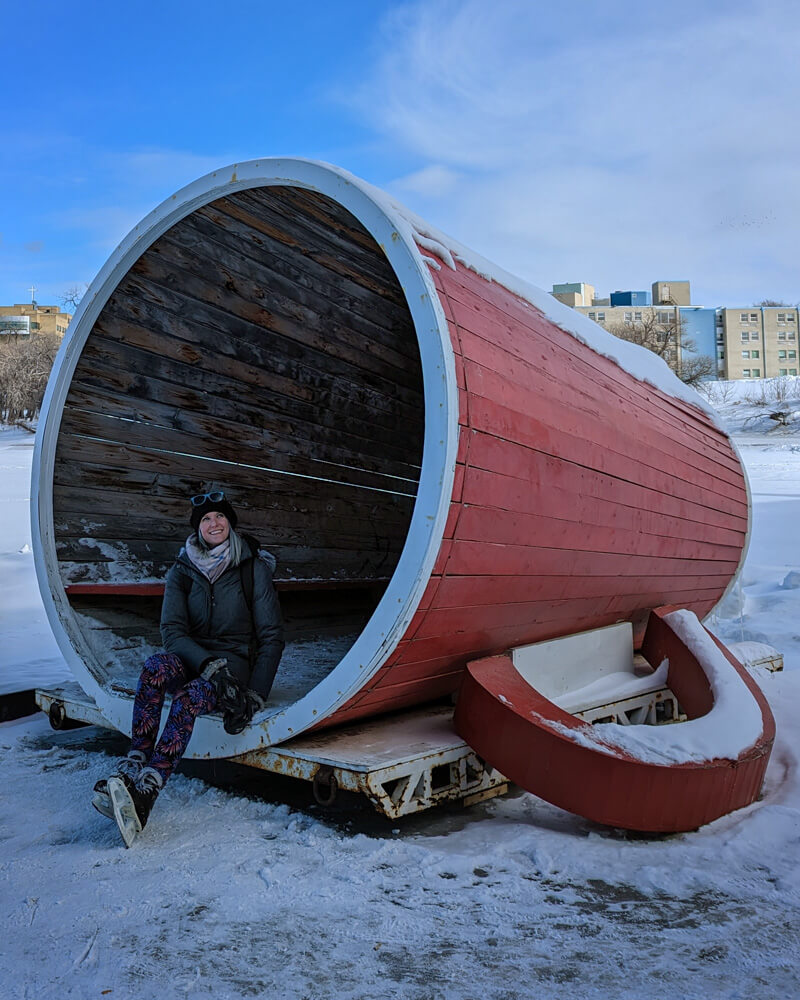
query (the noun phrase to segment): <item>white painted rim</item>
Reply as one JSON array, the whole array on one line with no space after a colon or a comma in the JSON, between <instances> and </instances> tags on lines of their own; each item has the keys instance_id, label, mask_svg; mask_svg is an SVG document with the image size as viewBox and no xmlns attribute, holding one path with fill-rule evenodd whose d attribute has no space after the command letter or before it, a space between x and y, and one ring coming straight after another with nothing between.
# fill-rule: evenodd
<instances>
[{"instance_id":1,"label":"white painted rim","mask_svg":"<svg viewBox=\"0 0 800 1000\"><path fill-rule=\"evenodd\" d=\"M401 640L421 600L439 551L452 493L458 437L458 395L453 354L447 324L429 269L416 245L410 225L376 190L352 175L324 163L299 159L269 159L236 164L213 172L188 185L156 208L125 238L95 278L75 314L55 362L43 404L34 455L31 500L32 541L40 592L58 645L77 680L109 721L122 732L130 732L132 702L99 682L86 664L95 660L70 607L58 570L53 519L53 478L56 447L63 408L77 362L94 323L119 282L148 247L169 228L201 206L238 190L278 185L302 187L326 195L351 212L381 246L405 294L415 328L422 366L425 408L424 450L418 493L404 548L387 589L362 633L334 670L301 699L235 737L226 735L218 718L198 718L188 756L197 758L231 756L284 741L327 718L367 684Z\"/></svg>"},{"instance_id":2,"label":"white painted rim","mask_svg":"<svg viewBox=\"0 0 800 1000\"><path fill-rule=\"evenodd\" d=\"M741 578L751 542L753 521L753 507L751 487L748 473L738 446L732 434L725 431L729 443L739 463L746 489L747 509L747 527L744 544L736 570L719 600L703 619L703 624L710 626L712 618L723 605L729 595L738 584Z\"/></svg>"}]
</instances>

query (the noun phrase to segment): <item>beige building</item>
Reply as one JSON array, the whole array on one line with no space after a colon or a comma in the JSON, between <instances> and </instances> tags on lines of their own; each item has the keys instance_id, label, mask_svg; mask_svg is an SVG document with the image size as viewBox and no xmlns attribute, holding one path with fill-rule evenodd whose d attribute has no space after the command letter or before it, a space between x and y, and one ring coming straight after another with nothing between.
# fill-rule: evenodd
<instances>
[{"instance_id":1,"label":"beige building","mask_svg":"<svg viewBox=\"0 0 800 1000\"><path fill-rule=\"evenodd\" d=\"M595 298L595 290L593 286L581 282L579 283L565 283L553 285L552 293L554 297L563 303L575 308L585 306L591 306Z\"/></svg>"},{"instance_id":2,"label":"beige building","mask_svg":"<svg viewBox=\"0 0 800 1000\"><path fill-rule=\"evenodd\" d=\"M669 326L675 323L679 313L678 306L621 306L595 305L590 307L576 307L576 311L586 315L591 319L608 328L620 325L643 322L651 319L660 325Z\"/></svg>"},{"instance_id":3,"label":"beige building","mask_svg":"<svg viewBox=\"0 0 800 1000\"><path fill-rule=\"evenodd\" d=\"M624 326L643 328L648 331L648 339L662 337L661 344L670 337L675 344L664 352L664 358L672 360L672 355L677 355L676 360L680 361L680 337L675 335L680 328L680 311L678 306L622 306L594 305L590 307L575 306L575 310L612 332L616 329Z\"/></svg>"},{"instance_id":4,"label":"beige building","mask_svg":"<svg viewBox=\"0 0 800 1000\"><path fill-rule=\"evenodd\" d=\"M593 286L577 283L553 285L553 295L610 331L626 325L655 331L656 339L663 333L674 335L681 328L686 332L684 350L694 349L695 354L715 356L717 376L723 379L753 379L800 375L800 308L788 306L758 306L717 309L691 305L690 281L657 281L652 284L652 305L610 305L610 299L595 298ZM644 299L646 293L638 292L612 293L611 299L627 296L629 300ZM680 362L680 344L676 348Z\"/></svg>"},{"instance_id":5,"label":"beige building","mask_svg":"<svg viewBox=\"0 0 800 1000\"><path fill-rule=\"evenodd\" d=\"M41 306L34 302L25 304L16 304L9 306L0 306L0 337L7 336L28 337L32 335L55 334L62 338L73 315L64 312L57 306Z\"/></svg>"},{"instance_id":6,"label":"beige building","mask_svg":"<svg viewBox=\"0 0 800 1000\"><path fill-rule=\"evenodd\" d=\"M657 281L652 284L652 301L654 305L668 305L687 306L691 305L691 299L690 282L685 280L679 281Z\"/></svg>"},{"instance_id":7,"label":"beige building","mask_svg":"<svg viewBox=\"0 0 800 1000\"><path fill-rule=\"evenodd\" d=\"M716 323L717 353L721 377L729 379L777 377L786 375L795 376L800 373L798 358L798 331L800 320L798 309L784 306L726 308L717 310Z\"/></svg>"}]
</instances>

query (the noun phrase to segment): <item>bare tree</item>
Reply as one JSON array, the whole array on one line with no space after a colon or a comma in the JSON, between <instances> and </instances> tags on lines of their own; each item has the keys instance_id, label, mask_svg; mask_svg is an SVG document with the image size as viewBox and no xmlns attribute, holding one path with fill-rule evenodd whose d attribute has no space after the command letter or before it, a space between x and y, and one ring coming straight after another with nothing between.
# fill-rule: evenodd
<instances>
[{"instance_id":1,"label":"bare tree","mask_svg":"<svg viewBox=\"0 0 800 1000\"><path fill-rule=\"evenodd\" d=\"M764 299L754 304L754 307L791 307L789 303L782 301L771 299Z\"/></svg>"},{"instance_id":2,"label":"bare tree","mask_svg":"<svg viewBox=\"0 0 800 1000\"><path fill-rule=\"evenodd\" d=\"M32 419L37 416L43 400L48 378L60 344L60 339L57 335L45 334L25 339L16 339L12 342L0 343L0 419L12 424L25 419Z\"/></svg>"},{"instance_id":3,"label":"bare tree","mask_svg":"<svg viewBox=\"0 0 800 1000\"><path fill-rule=\"evenodd\" d=\"M677 373L683 382L689 385L696 386L704 382L711 376L716 376L716 365L714 359L707 355L687 354L682 352Z\"/></svg>"},{"instance_id":4,"label":"bare tree","mask_svg":"<svg viewBox=\"0 0 800 1000\"><path fill-rule=\"evenodd\" d=\"M707 355L698 355L696 342L687 334L684 319L676 309L670 309L668 321L663 319L664 310L643 311L641 320L628 320L608 326L609 332L622 339L642 346L661 357L685 384L695 385L716 372L715 360Z\"/></svg>"},{"instance_id":5,"label":"bare tree","mask_svg":"<svg viewBox=\"0 0 800 1000\"><path fill-rule=\"evenodd\" d=\"M88 288L87 284L75 285L68 288L59 296L60 301L64 310L74 313Z\"/></svg>"}]
</instances>

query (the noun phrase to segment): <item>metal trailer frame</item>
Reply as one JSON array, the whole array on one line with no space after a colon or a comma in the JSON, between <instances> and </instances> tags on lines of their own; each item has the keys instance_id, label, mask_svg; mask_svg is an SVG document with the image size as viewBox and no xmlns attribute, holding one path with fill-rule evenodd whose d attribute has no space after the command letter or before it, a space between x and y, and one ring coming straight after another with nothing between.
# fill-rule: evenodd
<instances>
[{"instance_id":1,"label":"metal trailer frame","mask_svg":"<svg viewBox=\"0 0 800 1000\"><path fill-rule=\"evenodd\" d=\"M302 735L286 743L228 758L231 762L311 782L315 800L322 805L332 805L339 789L364 794L378 812L394 820L449 801L468 806L508 791L508 779L485 762L455 733L452 724L453 706L440 705L407 711L317 733ZM76 683L52 689L36 689L35 698L55 729L67 728L73 721L115 729Z\"/></svg>"},{"instance_id":2,"label":"metal trailer frame","mask_svg":"<svg viewBox=\"0 0 800 1000\"><path fill-rule=\"evenodd\" d=\"M321 805L332 805L339 789L365 795L377 812L393 820L448 802L459 802L466 807L508 792L509 780L481 758L453 729L451 705L419 708L315 733L301 735L285 743L229 758L234 763L311 782L314 799ZM674 694L667 688L575 712L576 716L588 722L601 722L665 724L685 720ZM35 702L47 714L53 729L64 729L74 722L115 729L77 683L50 689L36 689Z\"/></svg>"}]
</instances>

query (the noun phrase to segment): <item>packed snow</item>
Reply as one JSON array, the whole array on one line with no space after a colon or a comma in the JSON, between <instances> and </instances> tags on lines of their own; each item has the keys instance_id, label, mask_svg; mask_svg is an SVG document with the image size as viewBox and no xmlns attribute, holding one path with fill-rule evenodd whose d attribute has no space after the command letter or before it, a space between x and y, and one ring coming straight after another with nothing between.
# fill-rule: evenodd
<instances>
[{"instance_id":1,"label":"packed snow","mask_svg":"<svg viewBox=\"0 0 800 1000\"><path fill-rule=\"evenodd\" d=\"M119 735L92 728L55 733L41 714L0 725L0 996L4 998L91 997L228 998L470 1000L678 997L752 1000L800 997L800 869L800 780L798 776L800 657L800 542L800 437L790 424L781 427L741 395L712 402L731 426L750 478L754 512L751 544L739 585L706 623L724 640L777 647L786 657L783 674L753 668L776 716L777 738L761 800L690 834L648 838L594 825L519 791L466 810L439 810L391 824L352 797L328 813L312 806L307 786L259 774L246 779L228 765L193 763L172 779L157 803L149 825L131 850L125 850L114 825L90 808L91 788L127 744ZM20 430L0 430L0 496L6 528L0 550L0 692L56 683L68 676L44 617L34 576L27 504L33 437Z\"/></svg>"}]
</instances>

